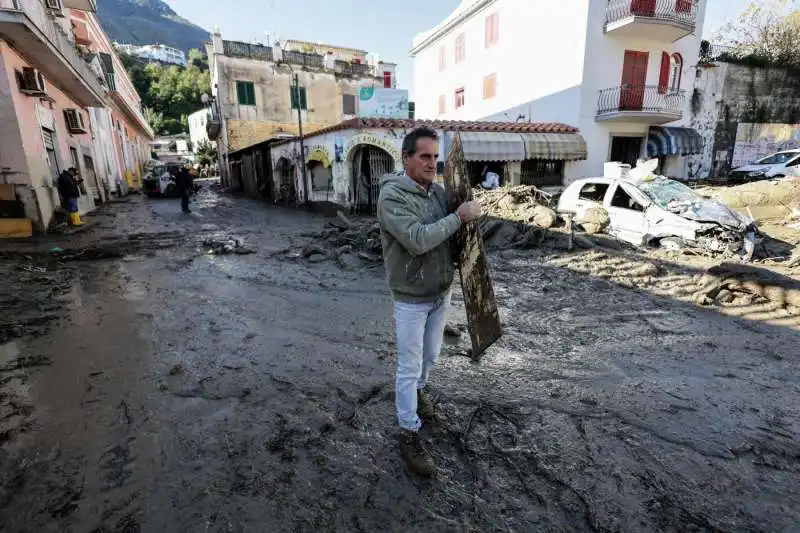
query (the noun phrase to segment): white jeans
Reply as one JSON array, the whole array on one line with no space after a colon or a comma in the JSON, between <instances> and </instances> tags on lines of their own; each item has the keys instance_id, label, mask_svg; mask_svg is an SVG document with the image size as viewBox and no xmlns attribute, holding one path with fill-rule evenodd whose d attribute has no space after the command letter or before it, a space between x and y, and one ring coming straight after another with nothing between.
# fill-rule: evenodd
<instances>
[{"instance_id":1,"label":"white jeans","mask_svg":"<svg viewBox=\"0 0 800 533\"><path fill-rule=\"evenodd\" d=\"M399 425L402 429L417 432L422 424L417 414L417 390L424 388L430 373L440 353L446 321L446 312L450 302L450 291L435 302L415 303L394 302L394 312L396 325L397 347L396 396L396 408Z\"/></svg>"}]
</instances>

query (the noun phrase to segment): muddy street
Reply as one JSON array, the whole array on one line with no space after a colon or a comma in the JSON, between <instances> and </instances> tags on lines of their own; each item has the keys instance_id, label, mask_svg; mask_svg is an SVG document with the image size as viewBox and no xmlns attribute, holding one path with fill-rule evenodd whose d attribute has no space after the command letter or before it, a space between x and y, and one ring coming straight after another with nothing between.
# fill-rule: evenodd
<instances>
[{"instance_id":1,"label":"muddy street","mask_svg":"<svg viewBox=\"0 0 800 533\"><path fill-rule=\"evenodd\" d=\"M478 363L465 356L468 338L449 339L431 383L440 421L422 430L439 468L433 480L422 480L408 473L398 451L393 392L394 346L391 304L380 265L368 258L343 262L321 251L308 252L331 217L267 205L205 189L186 216L175 201L138 198L105 206L80 232L27 242L0 243L0 521L7 532L317 532L388 531L791 532L800 525L800 372L797 365L800 332L784 307L778 320L696 305L672 290L684 285L666 265L655 289L640 281L655 273L593 251L511 250L493 253L490 259L505 335ZM463 303L456 289L450 324L466 327Z\"/></svg>"}]
</instances>

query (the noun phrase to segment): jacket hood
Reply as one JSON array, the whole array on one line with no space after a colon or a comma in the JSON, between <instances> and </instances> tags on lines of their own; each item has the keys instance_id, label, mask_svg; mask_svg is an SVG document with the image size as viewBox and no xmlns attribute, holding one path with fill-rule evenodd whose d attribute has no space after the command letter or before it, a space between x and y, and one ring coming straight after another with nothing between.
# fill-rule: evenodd
<instances>
[{"instance_id":1,"label":"jacket hood","mask_svg":"<svg viewBox=\"0 0 800 533\"><path fill-rule=\"evenodd\" d=\"M380 187L382 188L390 185L406 192L413 193L423 196L427 196L427 195L423 188L404 173L391 173L393 174L388 174L382 177L380 181Z\"/></svg>"}]
</instances>

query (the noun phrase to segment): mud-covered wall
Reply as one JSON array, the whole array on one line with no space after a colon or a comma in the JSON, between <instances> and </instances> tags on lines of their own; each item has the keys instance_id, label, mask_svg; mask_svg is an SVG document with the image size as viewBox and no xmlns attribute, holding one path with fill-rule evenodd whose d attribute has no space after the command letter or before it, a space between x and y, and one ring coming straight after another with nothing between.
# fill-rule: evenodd
<instances>
[{"instance_id":1,"label":"mud-covered wall","mask_svg":"<svg viewBox=\"0 0 800 533\"><path fill-rule=\"evenodd\" d=\"M782 68L762 67L717 62L712 64L699 66L694 90L691 96L691 126L701 134L705 140L704 153L690 157L690 177L703 178L711 176L724 176L730 169L739 123L750 123L767 124L771 123L794 124L800 122L800 72Z\"/></svg>"}]
</instances>

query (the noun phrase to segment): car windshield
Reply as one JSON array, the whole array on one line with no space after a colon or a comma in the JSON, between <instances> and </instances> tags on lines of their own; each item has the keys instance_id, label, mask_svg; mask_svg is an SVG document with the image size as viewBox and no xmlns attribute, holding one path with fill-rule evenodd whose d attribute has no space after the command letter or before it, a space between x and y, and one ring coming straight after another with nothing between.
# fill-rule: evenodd
<instances>
[{"instance_id":1,"label":"car windshield","mask_svg":"<svg viewBox=\"0 0 800 533\"><path fill-rule=\"evenodd\" d=\"M784 164L799 154L798 152L780 152L768 156L757 161L756 164L774 165L775 164Z\"/></svg>"},{"instance_id":2,"label":"car windshield","mask_svg":"<svg viewBox=\"0 0 800 533\"><path fill-rule=\"evenodd\" d=\"M676 181L662 179L654 181L638 184L641 191L645 193L654 203L661 207L666 209L671 202L694 202L704 200L701 196L688 187Z\"/></svg>"}]
</instances>

